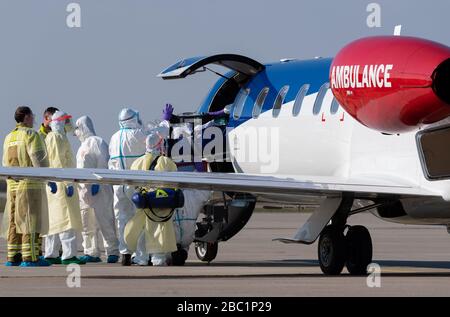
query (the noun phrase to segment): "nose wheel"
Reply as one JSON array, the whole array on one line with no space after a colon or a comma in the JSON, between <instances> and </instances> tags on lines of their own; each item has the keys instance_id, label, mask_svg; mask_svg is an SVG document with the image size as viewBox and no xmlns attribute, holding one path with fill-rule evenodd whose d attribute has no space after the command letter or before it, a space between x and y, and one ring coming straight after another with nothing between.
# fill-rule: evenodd
<instances>
[{"instance_id":1,"label":"nose wheel","mask_svg":"<svg viewBox=\"0 0 450 317\"><path fill-rule=\"evenodd\" d=\"M196 242L195 245L195 251L198 259L204 262L209 262L213 261L216 257L218 252L218 243L216 242L212 243L204 242Z\"/></svg>"},{"instance_id":2,"label":"nose wheel","mask_svg":"<svg viewBox=\"0 0 450 317\"><path fill-rule=\"evenodd\" d=\"M318 256L320 267L323 273L327 275L340 275L345 265L351 275L363 275L367 273L367 266L372 262L372 241L368 230L362 226L346 226L349 227L345 236L344 231L345 227L329 225L322 232L319 239L318 250Z\"/></svg>"}]
</instances>

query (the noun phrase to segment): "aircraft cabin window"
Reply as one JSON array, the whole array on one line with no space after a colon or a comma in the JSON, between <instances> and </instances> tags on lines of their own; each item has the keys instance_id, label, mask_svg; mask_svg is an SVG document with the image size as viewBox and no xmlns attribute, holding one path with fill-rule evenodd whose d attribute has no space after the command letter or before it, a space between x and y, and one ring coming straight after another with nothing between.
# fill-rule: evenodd
<instances>
[{"instance_id":1,"label":"aircraft cabin window","mask_svg":"<svg viewBox=\"0 0 450 317\"><path fill-rule=\"evenodd\" d=\"M316 98L313 108L313 115L317 115L320 113L325 96L329 88L329 83L326 83L321 86Z\"/></svg>"},{"instance_id":2,"label":"aircraft cabin window","mask_svg":"<svg viewBox=\"0 0 450 317\"><path fill-rule=\"evenodd\" d=\"M304 84L299 90L296 97L292 113L294 117L299 115L303 101L310 87L310 85L308 84Z\"/></svg>"},{"instance_id":3,"label":"aircraft cabin window","mask_svg":"<svg viewBox=\"0 0 450 317\"><path fill-rule=\"evenodd\" d=\"M281 88L276 98L273 106L272 115L274 117L278 117L282 105L289 89L289 86L287 85Z\"/></svg>"},{"instance_id":4,"label":"aircraft cabin window","mask_svg":"<svg viewBox=\"0 0 450 317\"><path fill-rule=\"evenodd\" d=\"M233 114L234 119L239 119L241 115L247 98L250 92L250 89L248 88L246 89L242 89L239 93L236 99Z\"/></svg>"},{"instance_id":5,"label":"aircraft cabin window","mask_svg":"<svg viewBox=\"0 0 450 317\"><path fill-rule=\"evenodd\" d=\"M330 109L330 113L333 115L336 114L339 109L339 105L340 106L336 98L334 96L333 99Z\"/></svg>"},{"instance_id":6,"label":"aircraft cabin window","mask_svg":"<svg viewBox=\"0 0 450 317\"><path fill-rule=\"evenodd\" d=\"M265 101L267 96L269 92L269 88L267 87L266 87L262 89L257 98L253 108L253 112L252 115L254 119L258 118L260 114Z\"/></svg>"}]
</instances>

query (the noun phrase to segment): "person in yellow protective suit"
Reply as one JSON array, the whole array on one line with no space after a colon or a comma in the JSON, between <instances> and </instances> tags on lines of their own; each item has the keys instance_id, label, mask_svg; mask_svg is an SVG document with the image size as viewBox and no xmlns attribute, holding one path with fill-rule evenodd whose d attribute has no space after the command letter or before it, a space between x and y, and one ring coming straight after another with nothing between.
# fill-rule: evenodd
<instances>
[{"instance_id":1,"label":"person in yellow protective suit","mask_svg":"<svg viewBox=\"0 0 450 317\"><path fill-rule=\"evenodd\" d=\"M81 232L82 225L78 194L73 184L64 182L51 183L47 191L49 219L49 227L48 234L45 240L45 259L54 264L85 264L85 262L76 257L77 251L77 232ZM72 117L61 111L54 112L50 126L52 130L47 136L45 140L49 159L49 167L54 168L75 168L76 166L74 155L67 137L66 133L73 129L70 119ZM63 253L59 259L59 251L61 244Z\"/></svg>"},{"instance_id":2,"label":"person in yellow protective suit","mask_svg":"<svg viewBox=\"0 0 450 317\"><path fill-rule=\"evenodd\" d=\"M51 118L54 113L59 110L60 109L58 109L54 107L47 107L43 114L43 122L40 126L38 132L38 133L42 138L45 145L45 139L47 135L51 130L50 126ZM40 236L38 240L39 246L39 255L42 256L42 239Z\"/></svg>"},{"instance_id":3,"label":"person in yellow protective suit","mask_svg":"<svg viewBox=\"0 0 450 317\"><path fill-rule=\"evenodd\" d=\"M15 181L7 180L7 200L5 214L5 223L8 249L6 266L47 266L51 264L39 258L39 249L38 238L40 233L45 234L48 228L47 202L45 194L45 185L41 182L26 180ZM3 153L3 167L48 167L47 153L43 141L37 132L33 130L34 116L29 107L18 107L15 113L16 127L12 132L8 134L4 142Z\"/></svg>"},{"instance_id":4,"label":"person in yellow protective suit","mask_svg":"<svg viewBox=\"0 0 450 317\"><path fill-rule=\"evenodd\" d=\"M177 250L176 239L173 222L170 218L167 222L154 222L147 217L143 209L138 209L136 213L125 227L125 241L131 250L136 250L138 241L143 231L145 238L146 251L151 255L151 264L157 266L163 266L167 264L166 262L170 257L170 253ZM146 154L142 157L138 158L131 166L131 170L144 170L167 171L171 172L177 170L176 164L169 158L163 155L164 139L157 133L152 132L146 139ZM139 190L139 188L128 188L128 192ZM147 191L156 190L153 188L146 188ZM161 214L160 217L166 216ZM160 212L168 212L164 210Z\"/></svg>"},{"instance_id":5,"label":"person in yellow protective suit","mask_svg":"<svg viewBox=\"0 0 450 317\"><path fill-rule=\"evenodd\" d=\"M44 111L43 116L43 122L40 127L38 131L39 135L45 140L46 137L51 130L50 124L51 120L52 117L55 112L60 110L54 107L49 107Z\"/></svg>"}]
</instances>

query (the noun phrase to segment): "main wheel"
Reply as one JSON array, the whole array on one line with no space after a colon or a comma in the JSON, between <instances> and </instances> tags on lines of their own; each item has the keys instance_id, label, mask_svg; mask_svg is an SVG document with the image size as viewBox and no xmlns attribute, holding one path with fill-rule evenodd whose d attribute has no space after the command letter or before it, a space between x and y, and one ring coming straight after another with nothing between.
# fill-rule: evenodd
<instances>
[{"instance_id":1,"label":"main wheel","mask_svg":"<svg viewBox=\"0 0 450 317\"><path fill-rule=\"evenodd\" d=\"M339 275L342 271L344 267L346 260L346 255L347 251L345 238L343 234L343 230L335 226L332 225L325 227L320 236L318 247L318 255L320 267L323 273L327 275Z\"/></svg>"},{"instance_id":2,"label":"main wheel","mask_svg":"<svg viewBox=\"0 0 450 317\"><path fill-rule=\"evenodd\" d=\"M367 274L367 266L372 262L372 258L373 252L372 242L369 231L363 226L353 226L349 228L346 236L347 250L348 257L346 263L347 269L351 275L363 275Z\"/></svg>"},{"instance_id":3,"label":"main wheel","mask_svg":"<svg viewBox=\"0 0 450 317\"><path fill-rule=\"evenodd\" d=\"M216 257L218 252L218 243L216 242L212 243L202 242L199 242L195 243L195 251L198 258L200 260L204 262L209 262L213 261Z\"/></svg>"}]
</instances>

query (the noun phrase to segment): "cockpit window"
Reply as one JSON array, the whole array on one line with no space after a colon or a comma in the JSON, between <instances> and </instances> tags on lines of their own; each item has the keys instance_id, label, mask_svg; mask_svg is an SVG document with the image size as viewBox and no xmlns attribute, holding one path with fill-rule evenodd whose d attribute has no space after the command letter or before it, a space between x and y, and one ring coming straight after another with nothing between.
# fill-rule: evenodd
<instances>
[{"instance_id":1,"label":"cockpit window","mask_svg":"<svg viewBox=\"0 0 450 317\"><path fill-rule=\"evenodd\" d=\"M236 98L233 114L234 119L239 119L241 115L247 98L250 93L250 89L248 88L244 89L241 89L241 90Z\"/></svg>"},{"instance_id":2,"label":"cockpit window","mask_svg":"<svg viewBox=\"0 0 450 317\"><path fill-rule=\"evenodd\" d=\"M297 94L293 108L292 113L293 116L298 116L300 112L303 102L304 99L310 87L310 85L308 84L304 84L299 90Z\"/></svg>"},{"instance_id":3,"label":"cockpit window","mask_svg":"<svg viewBox=\"0 0 450 317\"><path fill-rule=\"evenodd\" d=\"M279 92L275 100L273 107L272 116L274 117L278 117L279 113L280 113L281 107L283 103L289 89L289 86L287 85L283 87L282 87Z\"/></svg>"},{"instance_id":4,"label":"cockpit window","mask_svg":"<svg viewBox=\"0 0 450 317\"><path fill-rule=\"evenodd\" d=\"M266 87L262 89L257 98L254 105L252 115L253 118L258 118L260 114L265 101L267 96L269 92L269 88L267 87Z\"/></svg>"},{"instance_id":5,"label":"cockpit window","mask_svg":"<svg viewBox=\"0 0 450 317\"><path fill-rule=\"evenodd\" d=\"M324 99L329 88L329 83L326 83L322 85L317 95L313 108L313 115L317 115L320 113Z\"/></svg>"}]
</instances>

